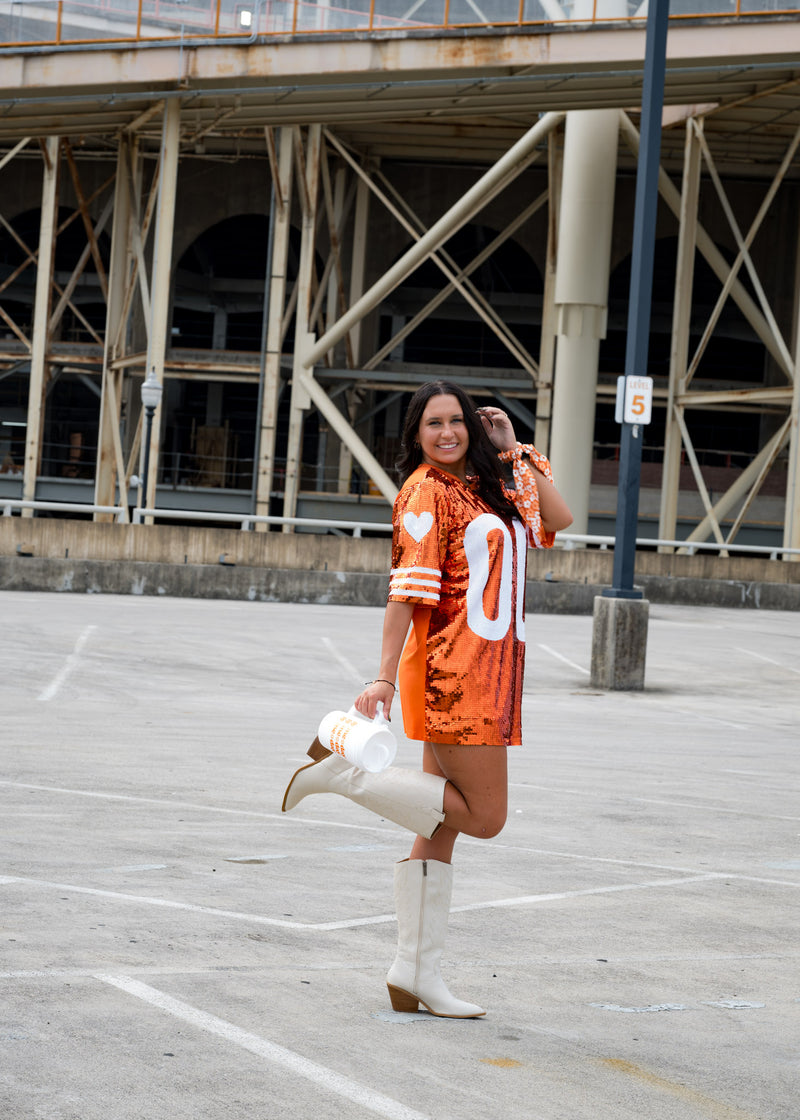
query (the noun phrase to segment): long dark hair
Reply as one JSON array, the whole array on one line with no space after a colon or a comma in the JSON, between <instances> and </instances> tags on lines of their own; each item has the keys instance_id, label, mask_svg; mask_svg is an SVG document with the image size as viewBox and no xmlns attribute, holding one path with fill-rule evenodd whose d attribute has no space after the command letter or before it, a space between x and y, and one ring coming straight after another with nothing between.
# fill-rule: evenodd
<instances>
[{"instance_id":1,"label":"long dark hair","mask_svg":"<svg viewBox=\"0 0 800 1120\"><path fill-rule=\"evenodd\" d=\"M445 380L435 380L422 385L412 397L407 410L402 434L400 454L395 467L403 484L422 462L422 452L416 438L425 408L431 398L438 395L453 395L460 404L469 439L468 461L478 480L478 495L505 521L520 515L503 490L503 470L495 448L491 442L476 411L476 404L458 384Z\"/></svg>"}]
</instances>

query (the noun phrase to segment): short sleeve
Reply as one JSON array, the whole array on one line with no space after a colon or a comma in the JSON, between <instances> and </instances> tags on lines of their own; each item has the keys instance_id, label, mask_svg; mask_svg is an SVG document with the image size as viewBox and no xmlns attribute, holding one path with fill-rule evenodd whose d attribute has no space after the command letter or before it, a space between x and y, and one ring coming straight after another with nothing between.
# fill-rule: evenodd
<instances>
[{"instance_id":1,"label":"short sleeve","mask_svg":"<svg viewBox=\"0 0 800 1120\"><path fill-rule=\"evenodd\" d=\"M388 601L407 602L433 608L439 603L443 566L446 553L447 535L446 501L437 482L428 476L401 489L395 501L393 512L393 535L392 564Z\"/></svg>"}]
</instances>

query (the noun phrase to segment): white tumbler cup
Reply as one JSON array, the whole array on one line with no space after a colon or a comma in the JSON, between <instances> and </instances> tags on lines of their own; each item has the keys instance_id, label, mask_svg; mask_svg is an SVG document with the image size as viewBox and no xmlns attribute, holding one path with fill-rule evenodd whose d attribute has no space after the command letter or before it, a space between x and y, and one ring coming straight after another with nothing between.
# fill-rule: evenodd
<instances>
[{"instance_id":1,"label":"white tumbler cup","mask_svg":"<svg viewBox=\"0 0 800 1120\"><path fill-rule=\"evenodd\" d=\"M347 712L336 710L329 713L322 719L318 731L318 738L325 747L341 755L354 766L372 773L380 772L390 766L396 754L397 744L388 722L383 715L383 702L378 702L375 720L368 720L353 707Z\"/></svg>"}]
</instances>

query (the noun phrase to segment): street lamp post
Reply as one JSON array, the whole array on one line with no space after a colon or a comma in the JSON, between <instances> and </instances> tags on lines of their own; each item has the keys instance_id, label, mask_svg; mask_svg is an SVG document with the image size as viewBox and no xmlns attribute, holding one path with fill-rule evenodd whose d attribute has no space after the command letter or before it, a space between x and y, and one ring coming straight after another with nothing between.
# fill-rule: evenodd
<instances>
[{"instance_id":1,"label":"street lamp post","mask_svg":"<svg viewBox=\"0 0 800 1120\"><path fill-rule=\"evenodd\" d=\"M649 604L633 584L642 446L641 412L645 403L641 395L637 403L635 390L645 387L649 339L662 119L669 10L669 0L650 0L647 21L640 146L637 174L628 327L624 381L633 393L625 391L620 402L622 425L618 497L612 586L595 599L590 681L594 687L635 690L644 688Z\"/></svg>"},{"instance_id":2,"label":"street lamp post","mask_svg":"<svg viewBox=\"0 0 800 1120\"><path fill-rule=\"evenodd\" d=\"M141 481L141 499L140 506L146 507L148 502L148 482L150 451L153 420L156 410L160 404L163 392L163 387L156 375L155 368L151 368L150 372L141 387L141 399L145 412L146 425L144 451L143 473Z\"/></svg>"}]
</instances>

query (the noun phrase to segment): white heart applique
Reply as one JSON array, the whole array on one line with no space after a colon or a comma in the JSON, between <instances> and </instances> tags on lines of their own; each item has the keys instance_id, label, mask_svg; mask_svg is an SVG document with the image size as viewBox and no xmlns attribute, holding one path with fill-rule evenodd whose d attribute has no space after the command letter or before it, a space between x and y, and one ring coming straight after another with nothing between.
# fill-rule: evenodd
<instances>
[{"instance_id":1,"label":"white heart applique","mask_svg":"<svg viewBox=\"0 0 800 1120\"><path fill-rule=\"evenodd\" d=\"M417 543L421 542L431 529L434 521L433 514L429 511L425 511L421 514L417 515L412 512L405 513L403 520L403 524L406 530L409 534Z\"/></svg>"}]
</instances>

